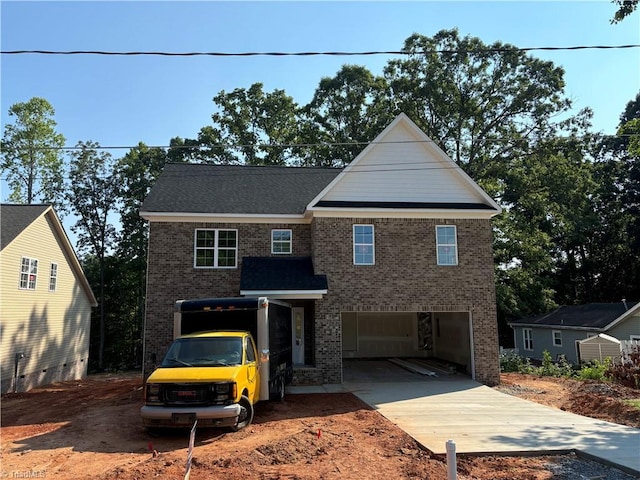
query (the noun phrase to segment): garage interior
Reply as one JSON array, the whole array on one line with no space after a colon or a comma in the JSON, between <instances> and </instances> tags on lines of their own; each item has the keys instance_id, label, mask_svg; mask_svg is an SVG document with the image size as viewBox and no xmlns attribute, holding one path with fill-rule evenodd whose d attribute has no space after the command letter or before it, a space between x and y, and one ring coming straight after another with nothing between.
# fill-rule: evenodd
<instances>
[{"instance_id":1,"label":"garage interior","mask_svg":"<svg viewBox=\"0 0 640 480\"><path fill-rule=\"evenodd\" d=\"M342 312L342 361L373 359L399 359L398 364L409 362L420 367L437 372L453 372L462 373L472 376L473 369L471 325L471 318L469 312Z\"/></svg>"}]
</instances>

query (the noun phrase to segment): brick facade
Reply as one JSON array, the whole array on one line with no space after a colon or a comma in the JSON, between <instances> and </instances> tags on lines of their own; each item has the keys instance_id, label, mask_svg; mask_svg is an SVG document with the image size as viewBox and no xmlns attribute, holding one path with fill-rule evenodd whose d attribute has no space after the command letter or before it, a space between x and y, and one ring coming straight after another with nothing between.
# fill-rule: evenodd
<instances>
[{"instance_id":1,"label":"brick facade","mask_svg":"<svg viewBox=\"0 0 640 480\"><path fill-rule=\"evenodd\" d=\"M318 381L333 383L342 382L342 365L341 312L425 312L444 311L469 312L472 319L476 379L490 385L499 383L498 347L493 262L491 222L486 219L473 220L349 218L313 218L311 225L174 223L150 222L146 323L145 328L145 375L152 369L151 355L155 354L159 362L172 340L173 306L176 300L186 298L239 296L241 261L243 256L271 256L270 231L274 228L291 228L293 232L293 256L312 256L316 274L327 274L329 286L328 294L304 312L313 316L308 322L313 351L307 355L315 364L298 371L299 383ZM193 269L194 233L196 228L232 228L238 230L238 269ZM353 266L352 227L354 223L375 225L375 266ZM435 225L457 225L458 266L438 266L436 260Z\"/></svg>"}]
</instances>

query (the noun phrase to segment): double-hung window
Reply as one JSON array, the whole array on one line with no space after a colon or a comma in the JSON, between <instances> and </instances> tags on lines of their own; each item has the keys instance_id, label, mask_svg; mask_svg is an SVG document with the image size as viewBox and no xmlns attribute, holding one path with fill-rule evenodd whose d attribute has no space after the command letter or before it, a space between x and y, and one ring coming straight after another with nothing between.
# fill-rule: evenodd
<instances>
[{"instance_id":1,"label":"double-hung window","mask_svg":"<svg viewBox=\"0 0 640 480\"><path fill-rule=\"evenodd\" d=\"M35 290L36 286L38 269L38 260L26 257L22 257L21 262L21 267L19 287L20 289Z\"/></svg>"},{"instance_id":2,"label":"double-hung window","mask_svg":"<svg viewBox=\"0 0 640 480\"><path fill-rule=\"evenodd\" d=\"M196 229L195 233L194 260L194 267L199 268L237 268L237 253L238 247L237 236L237 230L215 229Z\"/></svg>"},{"instance_id":3,"label":"double-hung window","mask_svg":"<svg viewBox=\"0 0 640 480\"><path fill-rule=\"evenodd\" d=\"M292 230L288 229L272 229L271 232L271 246L272 254L292 254Z\"/></svg>"},{"instance_id":4,"label":"double-hung window","mask_svg":"<svg viewBox=\"0 0 640 480\"><path fill-rule=\"evenodd\" d=\"M55 263L51 263L49 282L49 290L50 292L54 292L56 291L57 283L58 265Z\"/></svg>"},{"instance_id":5,"label":"double-hung window","mask_svg":"<svg viewBox=\"0 0 640 480\"><path fill-rule=\"evenodd\" d=\"M353 225L353 256L355 265L375 265L374 225L372 225Z\"/></svg>"},{"instance_id":6,"label":"double-hung window","mask_svg":"<svg viewBox=\"0 0 640 480\"><path fill-rule=\"evenodd\" d=\"M562 347L562 331L558 330L553 330L552 333L553 345L557 347Z\"/></svg>"},{"instance_id":7,"label":"double-hung window","mask_svg":"<svg viewBox=\"0 0 640 480\"><path fill-rule=\"evenodd\" d=\"M524 350L531 351L533 350L533 347L532 332L531 328L523 328L523 342Z\"/></svg>"},{"instance_id":8,"label":"double-hung window","mask_svg":"<svg viewBox=\"0 0 640 480\"><path fill-rule=\"evenodd\" d=\"M447 266L454 266L458 264L457 241L457 237L456 226L448 225L438 225L436 228L437 264Z\"/></svg>"}]
</instances>

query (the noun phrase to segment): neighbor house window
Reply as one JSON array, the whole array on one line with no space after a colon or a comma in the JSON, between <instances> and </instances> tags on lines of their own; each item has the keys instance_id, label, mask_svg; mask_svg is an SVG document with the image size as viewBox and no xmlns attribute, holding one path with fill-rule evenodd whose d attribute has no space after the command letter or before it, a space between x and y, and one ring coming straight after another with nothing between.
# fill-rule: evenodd
<instances>
[{"instance_id":1,"label":"neighbor house window","mask_svg":"<svg viewBox=\"0 0 640 480\"><path fill-rule=\"evenodd\" d=\"M292 230L286 229L275 229L271 231L271 236L272 254L292 254Z\"/></svg>"},{"instance_id":2,"label":"neighbor house window","mask_svg":"<svg viewBox=\"0 0 640 480\"><path fill-rule=\"evenodd\" d=\"M524 328L523 331L523 338L524 350L532 351L533 349L532 330L529 328Z\"/></svg>"},{"instance_id":3,"label":"neighbor house window","mask_svg":"<svg viewBox=\"0 0 640 480\"><path fill-rule=\"evenodd\" d=\"M56 263L51 263L50 273L49 284L49 291L54 292L56 291L58 266Z\"/></svg>"},{"instance_id":4,"label":"neighbor house window","mask_svg":"<svg viewBox=\"0 0 640 480\"><path fill-rule=\"evenodd\" d=\"M237 265L237 230L207 229L196 229L195 234L195 245L194 266L197 268L235 268Z\"/></svg>"},{"instance_id":5,"label":"neighbor house window","mask_svg":"<svg viewBox=\"0 0 640 480\"><path fill-rule=\"evenodd\" d=\"M35 290L36 286L38 266L38 261L39 260L25 257L22 257L21 262L21 267L19 288L22 289Z\"/></svg>"},{"instance_id":6,"label":"neighbor house window","mask_svg":"<svg viewBox=\"0 0 640 480\"><path fill-rule=\"evenodd\" d=\"M436 226L437 258L437 265L457 265L458 263L456 226Z\"/></svg>"},{"instance_id":7,"label":"neighbor house window","mask_svg":"<svg viewBox=\"0 0 640 480\"><path fill-rule=\"evenodd\" d=\"M554 346L561 347L562 345L562 332L558 330L553 330L552 332L553 344Z\"/></svg>"},{"instance_id":8,"label":"neighbor house window","mask_svg":"<svg viewBox=\"0 0 640 480\"><path fill-rule=\"evenodd\" d=\"M354 263L356 265L373 265L375 262L374 235L374 225L353 225L353 241Z\"/></svg>"}]
</instances>

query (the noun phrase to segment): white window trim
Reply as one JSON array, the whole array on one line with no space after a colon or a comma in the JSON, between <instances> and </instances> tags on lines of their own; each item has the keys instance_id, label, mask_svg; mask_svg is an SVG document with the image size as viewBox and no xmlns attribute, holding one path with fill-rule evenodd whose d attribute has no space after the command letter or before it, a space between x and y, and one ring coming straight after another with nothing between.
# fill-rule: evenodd
<instances>
[{"instance_id":1,"label":"white window trim","mask_svg":"<svg viewBox=\"0 0 640 480\"><path fill-rule=\"evenodd\" d=\"M449 267L457 266L459 262L458 259L457 229L457 225L435 225L436 243L436 257L438 266L451 266ZM438 229L442 227L454 228L454 235L455 243L451 244L442 244L438 243ZM446 246L453 247L455 251L455 261L453 264L449 263L441 263L440 259L439 250L439 246Z\"/></svg>"},{"instance_id":2,"label":"white window trim","mask_svg":"<svg viewBox=\"0 0 640 480\"><path fill-rule=\"evenodd\" d=\"M52 262L50 266L49 287L49 291L54 293L57 289L58 267L58 263ZM53 282L53 289L52 286L52 280ZM55 270L54 268L55 265Z\"/></svg>"},{"instance_id":3,"label":"white window trim","mask_svg":"<svg viewBox=\"0 0 640 480\"><path fill-rule=\"evenodd\" d=\"M19 290L31 290L33 291L37 289L38 265L38 259L33 258L29 257L21 257L20 267L19 284ZM32 267L35 261L36 268L35 277L32 289L30 286L30 279ZM24 260L28 260L28 268L27 272L23 272L23 268ZM22 287L23 279L23 275L26 275L26 286Z\"/></svg>"},{"instance_id":4,"label":"white window trim","mask_svg":"<svg viewBox=\"0 0 640 480\"><path fill-rule=\"evenodd\" d=\"M523 328L523 349L526 351L532 351L534 350L533 346L532 329L530 328ZM527 337L526 333L528 332L528 338L529 342L527 342ZM527 343L531 344L529 349Z\"/></svg>"},{"instance_id":5,"label":"white window trim","mask_svg":"<svg viewBox=\"0 0 640 480\"><path fill-rule=\"evenodd\" d=\"M366 266L375 265L375 226L372 224L355 224L352 226L353 258L353 264L359 266ZM360 263L356 262L356 247L360 245L371 245L372 249L372 263ZM372 235L372 244L356 243L356 235L355 233L356 227L371 227Z\"/></svg>"},{"instance_id":6,"label":"white window trim","mask_svg":"<svg viewBox=\"0 0 640 480\"><path fill-rule=\"evenodd\" d=\"M271 229L271 253L275 255L288 255L292 254L293 248L293 240L292 229ZM274 232L289 232L289 242L288 240L289 248L289 252L276 252L274 248L276 241L274 238ZM286 242L279 240L277 242L281 244L286 244Z\"/></svg>"},{"instance_id":7,"label":"white window trim","mask_svg":"<svg viewBox=\"0 0 640 480\"><path fill-rule=\"evenodd\" d=\"M552 330L552 343L554 347L561 347L563 346L562 339L562 331L560 330ZM556 343L556 334L560 334L559 335L560 344Z\"/></svg>"},{"instance_id":8,"label":"white window trim","mask_svg":"<svg viewBox=\"0 0 640 480\"><path fill-rule=\"evenodd\" d=\"M193 265L195 269L238 269L238 229L222 228L199 228L195 229L194 236ZM236 242L234 250L235 251L234 262L234 266L218 266L218 259L219 248L218 244L219 240L219 231L233 231L236 235ZM201 266L197 265L197 253L198 249L205 249L205 247L198 247L197 245L198 231L211 231L215 232L214 237L214 247L206 247L206 249L214 251L214 265L210 266ZM228 246L223 248L228 249Z\"/></svg>"}]
</instances>

